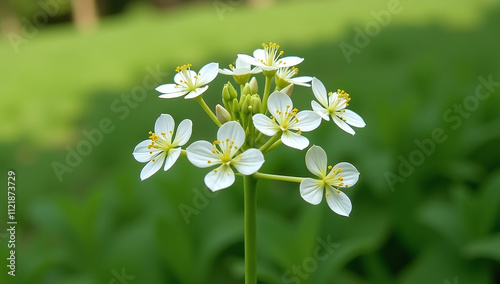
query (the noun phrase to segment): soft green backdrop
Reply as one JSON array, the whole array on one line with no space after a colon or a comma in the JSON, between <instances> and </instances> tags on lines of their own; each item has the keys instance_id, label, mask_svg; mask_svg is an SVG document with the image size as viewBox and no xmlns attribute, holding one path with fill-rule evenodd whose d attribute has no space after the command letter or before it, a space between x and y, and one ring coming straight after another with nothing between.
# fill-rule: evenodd
<instances>
[{"instance_id":1,"label":"soft green backdrop","mask_svg":"<svg viewBox=\"0 0 500 284\"><path fill-rule=\"evenodd\" d=\"M352 95L351 108L365 119L367 126L352 137L329 122L307 135L312 143L324 146L331 163L350 161L361 173L359 183L346 191L353 201L353 211L349 219L335 215L324 202L315 207L301 200L297 184L267 181L259 183L258 250L261 283L500 283L500 152L498 148L500 141L500 5L495 1L280 1L266 7L248 6L242 2L217 0L211 3L185 5L161 12L145 6L134 6L126 14L102 20L97 31L81 35L70 25L39 28L15 48L6 37L0 40L0 145L0 160L5 181L9 169L17 172L17 283L243 283L243 206L241 181L215 195L202 184L206 170L195 168L182 158L172 169L140 183L139 173L143 165L132 159L132 149L146 137L160 113L171 113L177 122L190 117L195 125L191 141L215 139L216 130L196 103L181 99L159 100L153 86L172 81L175 67L190 62L195 70L212 60L224 66L235 61L237 52L249 54L263 42L278 42L288 54L306 58L299 68L302 75L318 76L329 90L345 89ZM305 152L283 147L267 155L263 172L308 176L304 161ZM54 162L67 165L66 156L88 140L84 133L98 129L103 120L109 129L82 160L75 159L59 180L53 168ZM6 274L6 185L1 203L0 266L2 284L13 279ZM231 78L219 75L204 98L212 105L219 102L221 86ZM310 108L311 89L295 87L293 102L301 109ZM446 139L424 153L414 141L427 141L440 129ZM399 8L384 25L374 22L379 11L385 11L396 2ZM481 88L481 94L491 93L488 98L478 99L475 91L483 79L495 82ZM358 49L347 58L341 50L346 43ZM358 30L373 32L361 47ZM179 207L192 209L190 217L183 216ZM386 177L400 175L391 187ZM326 249L320 244L330 241L334 245ZM402 161L414 161L410 169Z\"/></svg>"}]
</instances>

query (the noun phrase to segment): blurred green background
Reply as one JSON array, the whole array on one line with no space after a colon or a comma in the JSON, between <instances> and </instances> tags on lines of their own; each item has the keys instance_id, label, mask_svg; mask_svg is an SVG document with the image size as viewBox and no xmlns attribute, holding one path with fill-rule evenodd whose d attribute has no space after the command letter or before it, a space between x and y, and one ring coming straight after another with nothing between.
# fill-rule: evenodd
<instances>
[{"instance_id":1,"label":"blurred green background","mask_svg":"<svg viewBox=\"0 0 500 284\"><path fill-rule=\"evenodd\" d=\"M491 0L467 1L368 1L259 1L218 0L202 2L113 1L98 20L72 24L69 4L59 4L57 14L46 16L50 24L44 25L42 2L18 1L2 14L4 35L0 40L0 120L0 158L4 180L9 169L16 172L17 261L15 282L7 273L7 188L5 180L0 209L0 281L6 283L243 283L243 198L241 181L215 195L202 184L206 169L198 169L182 158L169 172L161 171L142 183L138 177L143 165L135 161L131 154L136 144L145 139L160 113L169 113L178 121L191 117L195 129L190 141L215 139L216 129L196 103L184 99L158 100L155 86L172 81L176 66L191 62L195 71L208 62L233 63L238 53L250 54L264 42L279 42L286 54L304 57L299 74L319 77L329 90L344 89L352 96L350 108L362 116L368 125L352 137L331 123L323 123L318 130L305 136L326 150L331 164L348 160L361 172L359 183L345 191L354 203L351 216L345 219L331 212L325 202L313 207L300 197L298 184L268 181L258 182L258 267L260 283L426 283L500 283L500 115L500 3ZM268 154L262 172L310 177L304 163L305 152L283 147ZM220 102L220 89L230 78L219 74L204 97L211 106ZM292 97L298 109L310 109L311 89L296 86ZM105 123L108 131L92 145L85 133L94 133ZM85 155L67 162L66 158L79 148ZM62 173L55 173L54 164L66 165ZM441 140L432 142L433 133L441 131ZM190 215L181 214L187 207Z\"/></svg>"}]
</instances>

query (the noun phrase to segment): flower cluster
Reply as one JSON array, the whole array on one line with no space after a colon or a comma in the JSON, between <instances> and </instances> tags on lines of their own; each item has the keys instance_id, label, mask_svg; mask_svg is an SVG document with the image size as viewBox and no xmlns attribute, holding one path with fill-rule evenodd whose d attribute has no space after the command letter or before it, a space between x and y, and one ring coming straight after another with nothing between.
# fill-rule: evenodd
<instances>
[{"instance_id":1,"label":"flower cluster","mask_svg":"<svg viewBox=\"0 0 500 284\"><path fill-rule=\"evenodd\" d=\"M272 42L253 52L253 56L238 54L235 64L221 70L218 63L210 63L204 66L197 72L191 69L192 65L188 64L177 67L173 83L161 85L155 89L161 93L160 98L169 99L180 97L196 100L218 128L216 138L213 142L205 141L196 141L183 149L190 139L192 131L192 122L188 119L183 120L176 129L174 119L168 114L162 114L155 123L154 130L149 132L149 138L139 143L133 151L135 159L146 164L139 175L142 180L150 177L164 165L164 171L170 169L180 156L186 157L195 166L201 168L211 168L204 180L208 188L214 191L230 187L238 176L250 176L255 179L270 179L296 182L300 183L300 194L305 201L315 205L321 202L324 193L329 208L339 215L348 216L352 208L350 198L339 189L352 187L358 181L359 173L353 165L344 161L328 167L326 153L321 147L314 145L310 147L305 156L306 168L318 178L291 177L258 172L265 161L264 155L277 147L284 145L294 149L303 150L310 145L310 140L303 135L319 127L322 121L332 121L345 132L354 135L353 127L364 127L365 123L359 115L347 108L351 99L345 91L328 92L322 82L318 78L306 76L296 77L298 70L295 66L305 59L295 56L284 57L279 45ZM215 112L204 102L203 95L207 93L209 83L219 74L231 76L239 87L239 91L229 82L223 87L221 102L215 108ZM295 85L307 88L311 87L313 97L317 100L311 100L311 110L300 110L294 106L291 97ZM256 76L263 76L265 80L264 91L260 93ZM275 89L271 92L272 84Z\"/></svg>"}]
</instances>

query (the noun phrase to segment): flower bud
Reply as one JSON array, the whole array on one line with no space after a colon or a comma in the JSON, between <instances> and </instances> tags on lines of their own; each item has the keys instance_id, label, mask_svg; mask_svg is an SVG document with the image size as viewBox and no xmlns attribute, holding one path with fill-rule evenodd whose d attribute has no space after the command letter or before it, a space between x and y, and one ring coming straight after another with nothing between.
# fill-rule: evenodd
<instances>
[{"instance_id":1,"label":"flower bud","mask_svg":"<svg viewBox=\"0 0 500 284\"><path fill-rule=\"evenodd\" d=\"M238 94L236 90L230 82L228 82L228 89L231 99L234 99L238 97Z\"/></svg>"},{"instance_id":2,"label":"flower bud","mask_svg":"<svg viewBox=\"0 0 500 284\"><path fill-rule=\"evenodd\" d=\"M249 84L247 83L246 83L242 91L242 96L243 94L246 95L252 95L253 93L251 88Z\"/></svg>"},{"instance_id":3,"label":"flower bud","mask_svg":"<svg viewBox=\"0 0 500 284\"><path fill-rule=\"evenodd\" d=\"M261 99L259 95L252 95L250 105L251 103L252 109L253 114L258 113L261 111Z\"/></svg>"},{"instance_id":4,"label":"flower bud","mask_svg":"<svg viewBox=\"0 0 500 284\"><path fill-rule=\"evenodd\" d=\"M280 90L280 92L287 94L289 96L293 95L292 94L293 89L294 85L292 82L291 84L290 84L286 87Z\"/></svg>"},{"instance_id":5,"label":"flower bud","mask_svg":"<svg viewBox=\"0 0 500 284\"><path fill-rule=\"evenodd\" d=\"M255 77L254 77L250 80L249 84L252 91L252 94L254 94L258 93L258 83Z\"/></svg>"},{"instance_id":6,"label":"flower bud","mask_svg":"<svg viewBox=\"0 0 500 284\"><path fill-rule=\"evenodd\" d=\"M232 110L236 115L240 110L240 105L238 101L239 100L235 98L234 100L233 98L232 105Z\"/></svg>"},{"instance_id":7,"label":"flower bud","mask_svg":"<svg viewBox=\"0 0 500 284\"><path fill-rule=\"evenodd\" d=\"M251 99L252 98L248 95L245 95L247 96L242 97L242 101L240 102L241 106L241 112L245 115L251 114L250 113L249 107Z\"/></svg>"},{"instance_id":8,"label":"flower bud","mask_svg":"<svg viewBox=\"0 0 500 284\"><path fill-rule=\"evenodd\" d=\"M227 86L231 83L228 82L228 84L225 84L223 88L222 95L223 101L230 101L231 99L231 97L229 91L229 86Z\"/></svg>"},{"instance_id":9,"label":"flower bud","mask_svg":"<svg viewBox=\"0 0 500 284\"><path fill-rule=\"evenodd\" d=\"M231 121L231 116L229 112L223 107L221 105L217 104L215 109L216 111L216 116L218 120L221 124L223 124L229 121Z\"/></svg>"}]
</instances>

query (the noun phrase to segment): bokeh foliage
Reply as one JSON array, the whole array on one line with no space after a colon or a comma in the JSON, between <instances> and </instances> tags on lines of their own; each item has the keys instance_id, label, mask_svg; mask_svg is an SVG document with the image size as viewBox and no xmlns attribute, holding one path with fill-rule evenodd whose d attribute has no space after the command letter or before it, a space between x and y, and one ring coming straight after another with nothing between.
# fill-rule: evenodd
<instances>
[{"instance_id":1,"label":"bokeh foliage","mask_svg":"<svg viewBox=\"0 0 500 284\"><path fill-rule=\"evenodd\" d=\"M243 202L240 182L214 196L203 184L204 169L196 169L184 158L166 173L160 172L144 182L138 181L141 167L130 155L135 145L146 137L160 113L171 113L177 122L190 117L195 125L191 141L215 138L216 129L195 103L184 100L160 100L152 88L123 119L110 107L137 86L142 86L149 66L169 73L164 82L172 81L174 67L189 62L198 68L211 60L225 65L233 62L237 53L250 53L263 42L278 41L287 54L307 58L299 67L301 75L318 76L329 90L346 89L352 96L351 108L363 117L368 124L353 137L330 125L323 124L314 134L306 134L311 142L325 147L331 163L350 161L361 173L359 184L346 191L354 203L350 218L341 218L330 211L324 202L316 207L305 203L300 197L297 184L266 181L259 182L258 250L261 283L283 283L283 274L313 255L319 239L330 239L340 246L300 283L453 283L498 283L500 279L500 181L499 160L500 126L498 89L460 120L460 125L442 117L476 91L480 76L500 82L500 6L491 1L401 1L404 9L348 62L339 47L342 41L354 45L355 27L363 28L373 18L369 11L386 9L387 2L311 1L303 2L280 2L265 9L239 5L220 16L212 5L194 5L161 12L139 6L122 16L104 20L95 34L77 35L71 26L59 26L42 30L15 54L6 39L0 40L0 81L2 86L0 160L5 174L9 168L17 171L18 261L16 283L109 283L122 269L135 278L128 283L243 283ZM60 183L51 166L54 161L64 163L68 146L74 149L85 137L81 131L95 129L103 118L109 118L115 127L71 173L66 173ZM430 139L434 129L441 128L448 137L392 190L386 179L387 171L398 175L399 155L407 160L412 152L419 149L414 140ZM303 151L282 148L269 154L263 172L307 176ZM297 86L292 97L298 109L309 109L312 91ZM219 102L219 89L230 78L219 76L204 97L211 103ZM197 209L187 222L178 207L183 204ZM7 252L4 238L0 241L2 272ZM12 280L3 272L0 277L3 283ZM6 203L1 201L0 210L6 212Z\"/></svg>"}]
</instances>

